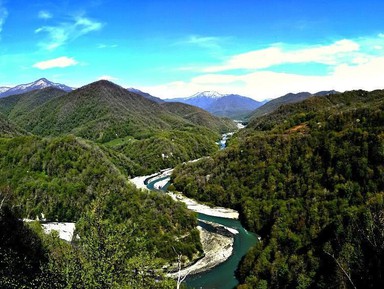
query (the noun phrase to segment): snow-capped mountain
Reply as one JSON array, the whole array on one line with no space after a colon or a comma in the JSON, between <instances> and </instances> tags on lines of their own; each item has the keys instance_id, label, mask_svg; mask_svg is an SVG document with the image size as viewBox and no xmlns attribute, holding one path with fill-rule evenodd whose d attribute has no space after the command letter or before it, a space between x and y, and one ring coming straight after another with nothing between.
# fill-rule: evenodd
<instances>
[{"instance_id":1,"label":"snow-capped mountain","mask_svg":"<svg viewBox=\"0 0 384 289\"><path fill-rule=\"evenodd\" d=\"M215 91L203 91L186 98L166 99L166 101L171 102L180 102L196 106L206 110L211 113L217 116L223 116L232 118L236 119L241 118L245 116L263 104L262 102L258 102L251 98L234 94L221 94Z\"/></svg>"},{"instance_id":2,"label":"snow-capped mountain","mask_svg":"<svg viewBox=\"0 0 384 289\"><path fill-rule=\"evenodd\" d=\"M9 87L0 87L0 94L5 92L11 88Z\"/></svg>"},{"instance_id":3,"label":"snow-capped mountain","mask_svg":"<svg viewBox=\"0 0 384 289\"><path fill-rule=\"evenodd\" d=\"M0 92L0 97L6 97L11 95L20 94L31 91L48 87L54 87L68 92L73 90L74 89L70 87L63 84L51 82L45 78L41 78L33 82L25 84L18 85L12 88L10 88L4 91L5 92Z\"/></svg>"},{"instance_id":4,"label":"snow-capped mountain","mask_svg":"<svg viewBox=\"0 0 384 289\"><path fill-rule=\"evenodd\" d=\"M200 97L212 98L216 99L225 96L225 94L221 94L216 91L206 91L202 92L199 92L187 98L190 98L188 99L195 98L202 98Z\"/></svg>"}]
</instances>

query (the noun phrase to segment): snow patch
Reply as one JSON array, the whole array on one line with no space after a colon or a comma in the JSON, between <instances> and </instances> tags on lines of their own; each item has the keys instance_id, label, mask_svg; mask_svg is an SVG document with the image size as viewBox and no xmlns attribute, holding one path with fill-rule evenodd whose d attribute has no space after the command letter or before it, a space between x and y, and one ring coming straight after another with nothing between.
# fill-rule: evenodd
<instances>
[{"instance_id":1,"label":"snow patch","mask_svg":"<svg viewBox=\"0 0 384 289\"><path fill-rule=\"evenodd\" d=\"M195 94L190 97L189 98L189 99L201 97L214 98L216 99L224 96L226 96L215 91L205 91L203 92L199 92Z\"/></svg>"}]
</instances>

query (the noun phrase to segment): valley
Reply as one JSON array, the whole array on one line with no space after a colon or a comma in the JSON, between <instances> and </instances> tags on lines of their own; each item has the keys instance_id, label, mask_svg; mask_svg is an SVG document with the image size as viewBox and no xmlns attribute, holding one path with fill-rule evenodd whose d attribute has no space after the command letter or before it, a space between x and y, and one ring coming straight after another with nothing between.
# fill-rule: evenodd
<instances>
[{"instance_id":1,"label":"valley","mask_svg":"<svg viewBox=\"0 0 384 289\"><path fill-rule=\"evenodd\" d=\"M176 281L170 278L166 269L177 263L181 255L183 265L197 263L183 270L193 270L185 281L187 288L279 288L282 283L288 288L328 288L334 284L339 288L361 287L365 282L378 289L384 282L377 272L381 270L382 248L383 174L384 94L383 90L289 94L261 106L245 118L246 127L228 118L220 118L192 105L175 102L162 102L141 92L125 89L109 81L98 81L77 89L66 91L38 79L40 88L0 98L0 228L3 233L0 240L0 255L7 266L0 267L0 285L6 288L125 288L176 288ZM63 240L50 227L76 223L74 238ZM44 228L36 221L22 223L21 219L35 220L42 217L47 220ZM167 194L157 189L165 187Z\"/></svg>"},{"instance_id":2,"label":"valley","mask_svg":"<svg viewBox=\"0 0 384 289\"><path fill-rule=\"evenodd\" d=\"M170 274L174 279L180 274L182 276L187 276L186 281L188 288L215 288L230 289L239 284L235 276L235 272L241 259L251 247L255 245L257 241L256 235L245 230L238 219L238 212L233 210L224 208L207 206L185 197L181 194L167 191L172 170L167 170L155 175L135 178L133 181L139 188L145 186L149 189L161 190L172 197L176 201L182 202L186 204L188 209L198 213L198 223L204 256L196 262L191 265L187 265L181 271Z\"/></svg>"}]
</instances>

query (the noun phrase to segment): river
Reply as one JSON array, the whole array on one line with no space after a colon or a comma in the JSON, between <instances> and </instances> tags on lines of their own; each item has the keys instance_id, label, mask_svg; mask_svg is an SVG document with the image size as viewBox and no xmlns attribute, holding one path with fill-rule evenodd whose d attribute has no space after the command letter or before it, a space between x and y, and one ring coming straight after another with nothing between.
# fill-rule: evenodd
<instances>
[{"instance_id":1,"label":"river","mask_svg":"<svg viewBox=\"0 0 384 289\"><path fill-rule=\"evenodd\" d=\"M235 276L235 272L242 258L257 241L257 236L253 233L247 231L241 224L239 220L219 217L198 213L199 226L208 230L209 228L203 221L207 221L223 225L230 228L237 230L239 233L234 236L234 241L232 254L226 261L207 271L193 275L188 276L185 282L188 288L205 289L234 289L239 283ZM146 185L148 189L153 190L157 187L159 187L154 184L162 182L161 190L167 191L169 182L164 185L164 180L169 179L169 176L156 178L154 176ZM225 149L227 140L234 134L232 132L228 134L223 134L221 140L218 144L221 149Z\"/></svg>"},{"instance_id":2,"label":"river","mask_svg":"<svg viewBox=\"0 0 384 289\"><path fill-rule=\"evenodd\" d=\"M232 289L238 285L238 281L235 276L235 272L241 259L257 241L257 236L254 234L244 229L239 220L211 216L200 213L198 215L198 219L204 221L208 221L220 224L238 231L239 233L235 235L232 255L224 262L208 271L193 275L188 276L185 282L188 288L221 289ZM164 181L165 177L156 178L155 176L147 185L148 188L154 190L156 183ZM199 221L200 226L208 229L204 222ZM165 185L162 189L165 190L169 186Z\"/></svg>"}]
</instances>

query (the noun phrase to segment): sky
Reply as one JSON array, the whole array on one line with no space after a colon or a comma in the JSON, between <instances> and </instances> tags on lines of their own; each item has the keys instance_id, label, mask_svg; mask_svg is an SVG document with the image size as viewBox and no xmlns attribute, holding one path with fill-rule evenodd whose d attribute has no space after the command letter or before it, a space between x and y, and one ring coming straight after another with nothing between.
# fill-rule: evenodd
<instances>
[{"instance_id":1,"label":"sky","mask_svg":"<svg viewBox=\"0 0 384 289\"><path fill-rule=\"evenodd\" d=\"M162 98L187 97L201 91L213 90L222 93L234 93L260 100L278 97L290 92L333 90L342 91L356 89L384 89L384 0L351 1L341 0L280 0L142 0L138 1L124 0L75 0L51 1L0 0L0 86L12 86L33 81L43 77L55 82L77 87L105 78L124 87L133 87Z\"/></svg>"}]
</instances>

